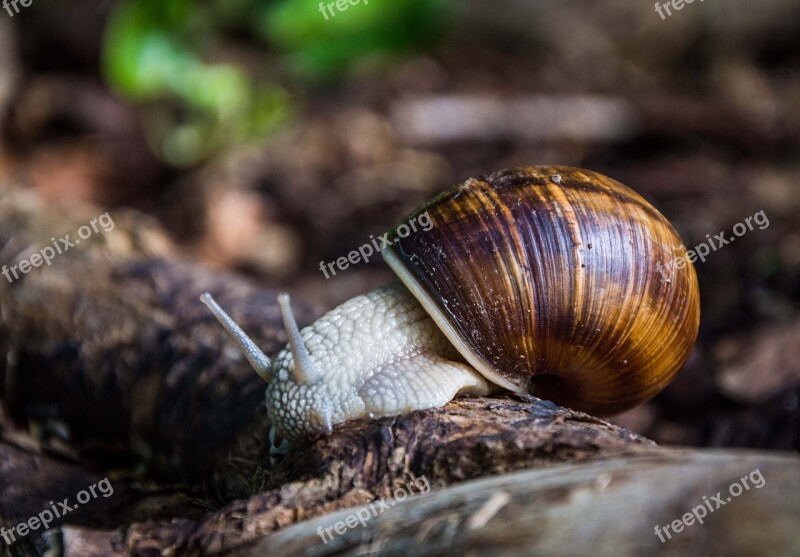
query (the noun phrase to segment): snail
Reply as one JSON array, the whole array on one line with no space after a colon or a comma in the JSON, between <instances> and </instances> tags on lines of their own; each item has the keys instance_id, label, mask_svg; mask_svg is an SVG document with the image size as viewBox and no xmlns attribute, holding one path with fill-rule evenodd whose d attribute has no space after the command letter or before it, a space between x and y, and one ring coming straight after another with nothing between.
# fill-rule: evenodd
<instances>
[{"instance_id":1,"label":"snail","mask_svg":"<svg viewBox=\"0 0 800 557\"><path fill-rule=\"evenodd\" d=\"M696 339L699 323L699 291L694 267L688 262L668 277L657 271L656 264L684 254L681 239L663 215L638 194L618 182L592 171L557 166L512 168L464 182L446 190L406 217L404 224L426 212L434 226L403 238L393 229L381 255L400 280L344 302L301 331L294 320L286 293L278 298L289 345L271 361L206 292L201 298L243 350L254 369L268 384L266 392L268 414L276 435L291 441L316 433L330 433L335 424L356 418L393 416L444 405L459 394L485 395L499 389L534 395L574 409L602 416L622 412L650 399L667 385L684 364Z\"/></svg>"}]
</instances>

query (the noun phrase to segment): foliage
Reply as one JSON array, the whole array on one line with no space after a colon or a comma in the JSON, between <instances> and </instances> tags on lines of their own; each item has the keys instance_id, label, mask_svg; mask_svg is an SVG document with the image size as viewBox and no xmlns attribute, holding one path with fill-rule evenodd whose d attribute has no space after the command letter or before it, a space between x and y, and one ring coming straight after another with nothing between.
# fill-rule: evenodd
<instances>
[{"instance_id":1,"label":"foliage","mask_svg":"<svg viewBox=\"0 0 800 557\"><path fill-rule=\"evenodd\" d=\"M326 20L316 0L218 0L196 4L185 0L128 0L117 4L106 29L103 58L104 76L117 93L142 105L146 130L151 146L165 161L178 166L192 165L224 147L263 138L288 118L293 108L292 101L275 79L263 77L270 69L307 83L335 79L351 68L397 56L413 48L432 44L448 0L372 0L353 5ZM266 47L264 62L275 61L271 68L267 64L249 71L235 62L207 61L229 35L255 40L259 49Z\"/></svg>"},{"instance_id":2,"label":"foliage","mask_svg":"<svg viewBox=\"0 0 800 557\"><path fill-rule=\"evenodd\" d=\"M289 52L288 63L291 69L306 77L315 78L335 76L355 64L376 60L386 59L419 47L429 46L435 40L449 5L449 0L370 0L366 5L363 0L353 6L348 1L346 11L337 11L336 2L312 0L282 0L276 3L262 4L257 21L257 32L283 52ZM325 10L328 18L324 17L321 10Z\"/></svg>"}]
</instances>

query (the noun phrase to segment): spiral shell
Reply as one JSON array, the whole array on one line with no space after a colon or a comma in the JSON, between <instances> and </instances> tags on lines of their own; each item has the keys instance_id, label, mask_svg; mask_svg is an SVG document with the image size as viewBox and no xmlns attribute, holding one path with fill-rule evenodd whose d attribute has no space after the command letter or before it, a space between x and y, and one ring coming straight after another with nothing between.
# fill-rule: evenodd
<instances>
[{"instance_id":1,"label":"spiral shell","mask_svg":"<svg viewBox=\"0 0 800 557\"><path fill-rule=\"evenodd\" d=\"M491 382L517 392L529 392L563 405L602 416L624 411L646 400L662 390L684 364L696 339L699 323L699 290L693 265L670 268L671 276L656 269L685 254L681 239L663 215L639 195L618 182L594 172L564 167L523 167L500 171L450 188L407 217L401 224L407 224L425 212L434 224L430 229L401 237L395 228L390 237L392 245L384 249L384 258L465 359Z\"/></svg>"}]
</instances>

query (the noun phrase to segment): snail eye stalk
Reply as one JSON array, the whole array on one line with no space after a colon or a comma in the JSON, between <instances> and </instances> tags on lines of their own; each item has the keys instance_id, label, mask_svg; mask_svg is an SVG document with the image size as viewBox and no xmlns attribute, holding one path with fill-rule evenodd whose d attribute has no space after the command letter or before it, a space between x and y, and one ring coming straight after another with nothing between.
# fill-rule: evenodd
<instances>
[{"instance_id":1,"label":"snail eye stalk","mask_svg":"<svg viewBox=\"0 0 800 557\"><path fill-rule=\"evenodd\" d=\"M272 368L272 362L233 320L218 304L207 291L199 299L206 305L235 342L240 346L250 364L256 372L265 382L269 383L273 379L274 371Z\"/></svg>"},{"instance_id":2,"label":"snail eye stalk","mask_svg":"<svg viewBox=\"0 0 800 557\"><path fill-rule=\"evenodd\" d=\"M309 385L319 382L323 377L314 365L309 353L303 342L295 319L290 306L290 299L288 293L281 293L278 297L278 301L287 335L289 345L293 359L293 367L290 372L295 380L299 385Z\"/></svg>"}]
</instances>

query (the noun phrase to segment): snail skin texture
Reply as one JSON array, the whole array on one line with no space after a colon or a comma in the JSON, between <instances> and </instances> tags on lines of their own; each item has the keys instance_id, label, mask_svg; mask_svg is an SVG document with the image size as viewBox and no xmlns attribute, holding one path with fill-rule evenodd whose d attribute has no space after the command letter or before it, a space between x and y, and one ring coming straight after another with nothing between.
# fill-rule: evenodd
<instances>
[{"instance_id":1,"label":"snail skin texture","mask_svg":"<svg viewBox=\"0 0 800 557\"><path fill-rule=\"evenodd\" d=\"M618 413L642 403L664 388L684 364L696 339L699 323L699 292L694 267L688 262L665 279L655 265L686 254L679 236L665 218L643 198L620 183L592 171L561 167L523 167L504 170L454 186L406 217L402 224L427 211L434 227L403 238L393 232L381 255L401 280L345 302L299 332L284 293L279 299L290 344L270 361L206 293L202 298L240 345L255 369L269 384L266 393L268 414L277 435L294 440L310 434L330 432L334 424L355 418L391 416L443 405L459 394L487 394L498 387L520 393L528 392L568 407L598 415Z\"/></svg>"}]
</instances>

